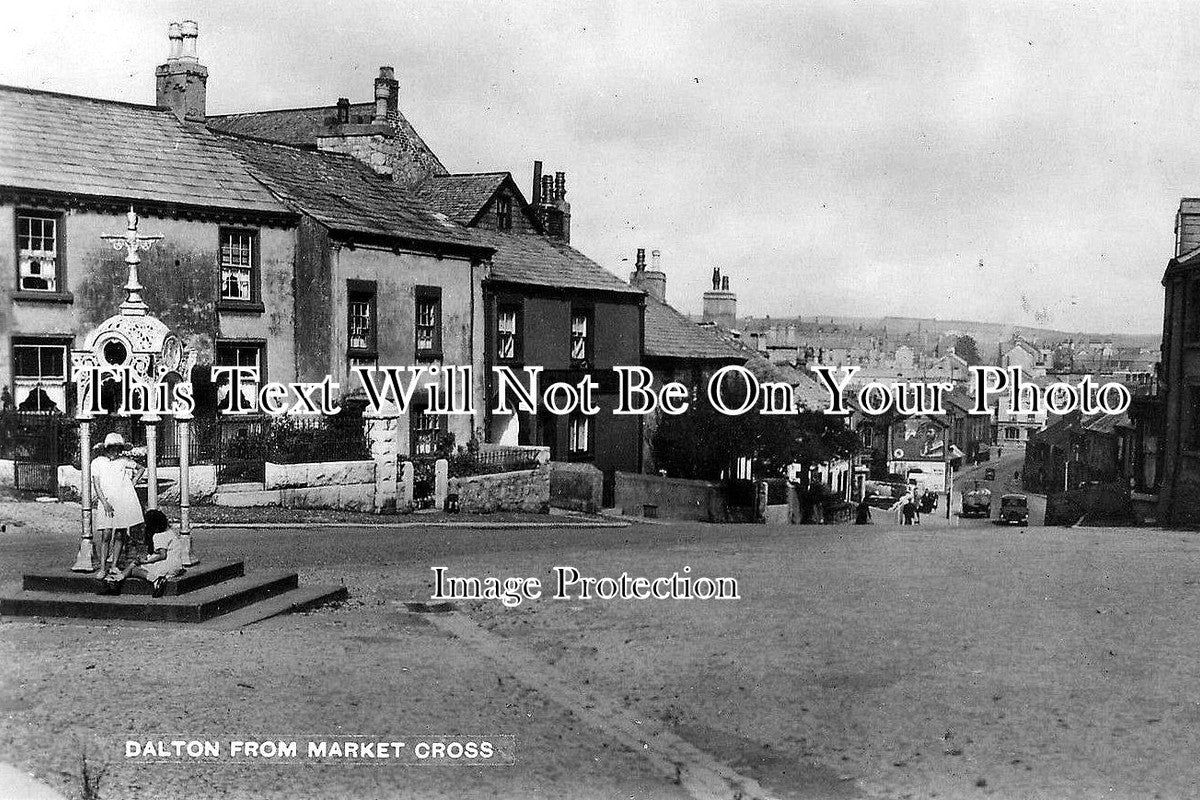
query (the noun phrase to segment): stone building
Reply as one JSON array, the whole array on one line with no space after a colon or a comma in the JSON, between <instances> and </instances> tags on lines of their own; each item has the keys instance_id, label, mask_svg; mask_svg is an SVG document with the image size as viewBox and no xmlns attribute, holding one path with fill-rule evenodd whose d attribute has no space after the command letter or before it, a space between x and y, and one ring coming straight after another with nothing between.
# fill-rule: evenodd
<instances>
[{"instance_id":1,"label":"stone building","mask_svg":"<svg viewBox=\"0 0 1200 800\"><path fill-rule=\"evenodd\" d=\"M1159 521L1167 525L1188 525L1200 521L1200 198L1182 198L1176 219L1176 252L1168 263L1162 281L1165 293L1160 385L1162 437L1158 455L1161 460L1159 503Z\"/></svg>"},{"instance_id":2,"label":"stone building","mask_svg":"<svg viewBox=\"0 0 1200 800\"><path fill-rule=\"evenodd\" d=\"M652 250L652 261L647 269L644 249L638 249L635 261L635 268L629 279L630 285L646 292L642 364L653 372L655 386L660 387L671 381L682 383L695 393L704 391L712 374L723 366L746 363L751 354L725 341L713 326L701 326L689 319L666 302L667 278L660 261L660 251ZM646 418L643 433L643 466L646 471L654 471L654 464L651 443L660 415L652 415Z\"/></svg>"},{"instance_id":3,"label":"stone building","mask_svg":"<svg viewBox=\"0 0 1200 800\"><path fill-rule=\"evenodd\" d=\"M565 174L543 175L541 162L534 162L534 203L527 202L509 173L432 176L416 188L419 197L453 221L471 230L474 240L494 250L487 265L481 301L486 408L483 428L490 443L548 446L553 460L592 463L604 474L604 503L611 501L615 471L640 471L642 417L611 414L616 402L615 366L642 364L643 292L632 288L570 246L570 207L565 200ZM540 386L560 381L576 384L588 375L600 386L596 400L599 414L492 414L499 391L493 366L507 366L519 375L525 366L541 366Z\"/></svg>"},{"instance_id":4,"label":"stone building","mask_svg":"<svg viewBox=\"0 0 1200 800\"><path fill-rule=\"evenodd\" d=\"M0 383L26 408L65 408L69 350L79 333L112 314L120 301L120 258L112 258L98 234L120 232L131 203L143 217L143 230L166 238L143 259L142 283L164 306L153 310L172 328L185 334L204 364L257 367L264 381L320 380L328 374L348 391L358 385L351 368L362 365L449 365L473 367L475 417L410 414L406 451L420 455L446 431L460 443L481 429L488 441L548 445L555 459L592 462L610 478L616 469L635 471L641 467L641 419L608 414L615 401L612 366L641 364L644 295L570 246L571 216L565 173L536 173L530 201L507 173L453 174L435 155L401 112L400 85L391 66L379 68L369 103L344 99L309 107L208 116L209 73L198 57L195 22L169 26L169 58L155 72L156 105L139 105L0 86L0 139L12 145L0 163L0 235L10 236L10 279L0 299ZM487 413L496 387L487 367L499 364L543 366L542 383L593 376L601 383L600 415L499 419Z\"/></svg>"},{"instance_id":5,"label":"stone building","mask_svg":"<svg viewBox=\"0 0 1200 800\"><path fill-rule=\"evenodd\" d=\"M69 352L84 332L115 313L123 297L124 263L100 235L122 232L131 205L142 216L142 232L163 235L163 240L144 254L139 274L157 316L188 340L204 363L256 363L274 380L295 379L293 266L298 216L276 199L212 134L166 108L0 86L0 137L6 152L0 160L0 235L10 244L0 251L0 328L0 381L19 408L68 411ZM175 29L178 54L160 69L160 106L178 95L165 89L166 77L192 74Z\"/></svg>"},{"instance_id":6,"label":"stone building","mask_svg":"<svg viewBox=\"0 0 1200 800\"><path fill-rule=\"evenodd\" d=\"M374 81L372 102L354 103L343 97L331 105L207 117L208 128L228 134L230 145L279 195L303 210L296 281L330 290L302 294L298 315L331 328L330 337L311 337L297 347L301 375L345 372L347 365L373 359L386 364L432 362L474 367L477 416L447 422L459 443L478 430L492 443L548 446L555 460L592 462L605 473L610 488L614 469L635 470L640 466L640 419L608 414L615 402L611 366L640 363L642 296L570 246L571 214L564 172L542 174L540 162L535 163L532 199L528 202L509 173L450 173L403 115L394 69L384 66ZM493 416L490 411L496 392L493 364L543 366L542 384L593 375L601 382L600 415ZM368 348L348 347L342 318L367 303L377 324L367 331ZM422 315L431 309L437 346L422 347ZM414 447L420 450L433 432L413 429ZM351 168L352 160L372 170L370 178ZM426 429L435 423L426 415L411 415ZM310 218L320 230L310 237Z\"/></svg>"},{"instance_id":7,"label":"stone building","mask_svg":"<svg viewBox=\"0 0 1200 800\"><path fill-rule=\"evenodd\" d=\"M483 334L474 314L487 262L493 251L459 227L445 225L439 215L407 191L380 176L352 156L222 135L221 144L243 161L248 169L299 216L293 280L305 290L297 293L296 372L301 381L320 381L328 374L348 393L361 391L361 381L352 368L408 365L482 367ZM415 455L433 454L445 432L461 445L471 438L478 420L468 415L423 414L428 397L419 390L398 439L399 450ZM484 398L478 386L473 387L473 405L480 410Z\"/></svg>"}]
</instances>

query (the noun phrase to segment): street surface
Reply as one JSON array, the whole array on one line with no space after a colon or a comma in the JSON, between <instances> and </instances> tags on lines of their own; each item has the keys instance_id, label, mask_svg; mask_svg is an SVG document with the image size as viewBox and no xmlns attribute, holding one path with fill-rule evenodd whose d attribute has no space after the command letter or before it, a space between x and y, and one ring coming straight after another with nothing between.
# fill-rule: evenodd
<instances>
[{"instance_id":1,"label":"street surface","mask_svg":"<svg viewBox=\"0 0 1200 800\"><path fill-rule=\"evenodd\" d=\"M195 546L203 557L246 558L249 568L298 568L302 581L345 582L354 599L341 608L285 617L230 634L184 629L2 623L0 633L0 759L34 771L68 795L77 791L81 748L111 765L102 797L683 797L682 789L649 768L648 761L579 721L569 710L524 687L462 642L403 610L403 601L428 600L434 564L462 576L549 576L558 564L595 576L690 574L738 579L740 601L528 601L512 609L493 601L458 604L475 622L556 670L564 682L666 725L683 739L785 798L870 797L1194 798L1200 790L1200 699L1194 655L1200 645L1196 575L1200 570L1200 535L1144 529L1006 528L980 525L862 526L643 525L621 530L414 530L198 531ZM110 739L128 734L285 734L323 731L403 733L413 731L517 734L517 766L416 768L128 766L113 754ZM10 581L27 569L70 561L73 534L26 527L0 538L0 580Z\"/></svg>"},{"instance_id":2,"label":"street surface","mask_svg":"<svg viewBox=\"0 0 1200 800\"><path fill-rule=\"evenodd\" d=\"M953 513L959 516L962 508L961 500L963 492L978 486L990 489L992 493L992 510L989 518L960 518L959 522L966 527L983 527L996 524L999 514L1001 496L1009 493L1026 495L1028 502L1030 527L1044 525L1046 496L1027 492L1015 476L1024 469L1024 448L1009 447L1004 449L1000 457L967 468L954 475L954 486L956 494ZM989 468L995 470L996 478L991 481L985 480L985 473Z\"/></svg>"}]
</instances>

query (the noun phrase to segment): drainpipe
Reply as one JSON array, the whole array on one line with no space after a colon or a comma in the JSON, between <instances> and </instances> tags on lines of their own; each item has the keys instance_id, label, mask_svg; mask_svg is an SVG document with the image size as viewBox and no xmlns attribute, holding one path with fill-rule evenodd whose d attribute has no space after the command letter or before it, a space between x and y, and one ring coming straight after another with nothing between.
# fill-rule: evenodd
<instances>
[{"instance_id":1,"label":"drainpipe","mask_svg":"<svg viewBox=\"0 0 1200 800\"><path fill-rule=\"evenodd\" d=\"M475 339L476 323L475 319L476 307L476 290L475 271L477 262L477 258L471 258L469 270L470 282L469 336L469 362L472 366L472 372L475 365ZM480 412L476 408L476 415L472 415L472 435L479 426L477 416ZM485 375L477 375L471 390L473 394L478 386L477 381L486 379ZM485 393L484 401L486 405L487 398Z\"/></svg>"}]
</instances>

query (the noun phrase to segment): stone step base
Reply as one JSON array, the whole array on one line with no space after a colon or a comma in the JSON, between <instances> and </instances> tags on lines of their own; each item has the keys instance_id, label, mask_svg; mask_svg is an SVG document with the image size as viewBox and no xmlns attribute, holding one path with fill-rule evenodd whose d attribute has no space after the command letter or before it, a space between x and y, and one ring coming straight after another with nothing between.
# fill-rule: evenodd
<instances>
[{"instance_id":1,"label":"stone step base","mask_svg":"<svg viewBox=\"0 0 1200 800\"><path fill-rule=\"evenodd\" d=\"M155 598L140 594L102 595L89 595L73 592L51 592L20 590L0 597L0 615L14 617L66 617L92 619L198 623L238 610L255 603L295 590L298 586L297 573L282 571L269 571L258 574L238 577L179 595Z\"/></svg>"},{"instance_id":2,"label":"stone step base","mask_svg":"<svg viewBox=\"0 0 1200 800\"><path fill-rule=\"evenodd\" d=\"M168 581L165 587L164 596L177 596L189 593L245 575L244 561L203 561L187 569L185 574L176 579ZM22 589L31 592L51 592L73 594L96 594L101 582L90 573L77 573L64 569L57 571L23 575ZM122 583L120 595L152 595L153 587L148 581L131 577Z\"/></svg>"},{"instance_id":3,"label":"stone step base","mask_svg":"<svg viewBox=\"0 0 1200 800\"><path fill-rule=\"evenodd\" d=\"M348 590L343 586L317 585L297 587L298 588L217 617L203 623L203 627L224 630L233 630L283 614L309 610L330 603L341 601L348 597Z\"/></svg>"}]
</instances>

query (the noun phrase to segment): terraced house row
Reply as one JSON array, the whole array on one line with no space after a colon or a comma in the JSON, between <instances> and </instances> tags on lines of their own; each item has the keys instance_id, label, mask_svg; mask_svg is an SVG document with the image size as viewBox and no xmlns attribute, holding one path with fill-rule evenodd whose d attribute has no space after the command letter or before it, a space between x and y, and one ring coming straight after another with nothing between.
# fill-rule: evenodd
<instances>
[{"instance_id":1,"label":"terraced house row","mask_svg":"<svg viewBox=\"0 0 1200 800\"><path fill-rule=\"evenodd\" d=\"M121 303L124 266L99 236L122 231L130 205L143 217L143 231L164 236L143 258L140 276L153 311L198 351L201 365L193 376L202 412L215 409L229 387L211 383L210 365L256 366L263 381L321 380L327 374L348 388L355 365L474 365L476 418L411 413L401 447L415 455L431 451L448 431L461 444L481 428L487 442L548 445L555 460L590 460L610 478L614 470L639 471L644 465L643 419L604 414L615 402L611 366L651 362L695 369L738 360L738 355L653 298L648 341L646 296L570 246L571 218L564 172L544 173L537 161L528 199L507 172L460 174L450 173L400 111L399 83L391 67L380 68L370 103L342 99L312 107L217 116L206 115L208 70L197 59L197 25L187 22L169 26L170 56L156 71L155 104L147 105L0 86L0 236L12 244L0 250L0 295L0 385L19 409L68 409L70 348ZM543 365L545 381L595 375L603 389L597 416L492 415L491 365Z\"/></svg>"}]
</instances>

